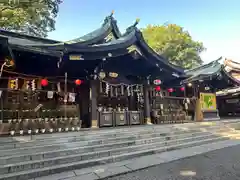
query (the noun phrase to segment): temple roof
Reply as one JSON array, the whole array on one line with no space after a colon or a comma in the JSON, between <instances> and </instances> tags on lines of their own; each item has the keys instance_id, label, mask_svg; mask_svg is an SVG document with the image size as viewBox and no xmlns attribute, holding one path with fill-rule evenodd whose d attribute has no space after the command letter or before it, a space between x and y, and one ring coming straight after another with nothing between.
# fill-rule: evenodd
<instances>
[{"instance_id":1,"label":"temple roof","mask_svg":"<svg viewBox=\"0 0 240 180\"><path fill-rule=\"evenodd\" d=\"M217 94L215 95L220 96L235 95L239 95L240 89L240 63L234 61L229 59L225 59L223 63L222 70L223 73L222 73L225 77L225 79L227 79L231 81L232 83L232 87L228 87L227 89L224 89L215 93Z\"/></svg>"},{"instance_id":2,"label":"temple roof","mask_svg":"<svg viewBox=\"0 0 240 180\"><path fill-rule=\"evenodd\" d=\"M107 59L117 57L129 54L132 54L132 56L137 56L141 57L145 59L146 63L150 64L153 68L158 69L159 73L163 69L168 71L167 74L171 73L174 78L178 77L184 74L183 69L177 67L171 64L163 57L159 55L150 48L145 41L142 35L141 31L134 26L127 29L126 33L118 39L111 40L110 42L100 44L84 46L80 47L80 46L65 45L64 48L65 52L68 56L65 61L71 60L71 55L78 55L82 60L86 60ZM55 46L51 48L56 48ZM151 74L151 72L148 73Z\"/></svg>"},{"instance_id":3,"label":"temple roof","mask_svg":"<svg viewBox=\"0 0 240 180\"><path fill-rule=\"evenodd\" d=\"M217 96L225 96L231 94L232 95L233 94L237 94L235 93L239 94L240 90L240 89L239 85L238 87L232 87L218 91L216 93Z\"/></svg>"},{"instance_id":4,"label":"temple roof","mask_svg":"<svg viewBox=\"0 0 240 180\"><path fill-rule=\"evenodd\" d=\"M154 71L159 72L163 71L167 73L167 74L171 73L174 78L179 77L184 74L183 69L175 66L169 63L167 59L153 51L148 45L145 41L141 32L136 26L138 24L139 20L138 20L131 26L127 28L125 33L121 34L117 25L116 20L112 17L113 13L105 18L104 22L100 28L84 36L75 39L70 41L62 42L46 39L34 37L29 36L5 31L0 31L0 37L8 38L8 43L10 47L14 50L21 51L30 51L39 54L41 54L63 58L63 61L67 62L73 60L71 57L75 56L73 61L80 60L84 60L85 63L90 64L92 63L85 61L89 60L97 60L110 59L116 57L120 57L126 55L130 55L134 57L141 57L141 59L145 59L145 63L152 66L150 69L154 68ZM109 40L104 39L111 34L113 38ZM95 61L92 65L96 66ZM77 60L76 57L81 57ZM148 74L151 74L150 70ZM82 64L83 62L79 63Z\"/></svg>"},{"instance_id":5,"label":"temple roof","mask_svg":"<svg viewBox=\"0 0 240 180\"><path fill-rule=\"evenodd\" d=\"M13 47L11 48L16 48L25 50L29 49L31 51L40 52L40 53L45 51L40 49L38 49L42 47L55 46L53 47L59 46L63 46L64 44L71 45L78 45L82 46L105 42L104 41L106 37L107 38L110 34L116 39L122 36L122 35L119 30L117 25L117 21L113 18L113 12L112 14L106 17L101 27L85 35L65 42L48 39L37 37L32 36L19 33L12 32L0 29L0 38L8 38L8 43Z\"/></svg>"},{"instance_id":6,"label":"temple roof","mask_svg":"<svg viewBox=\"0 0 240 180\"><path fill-rule=\"evenodd\" d=\"M228 82L229 86L231 86L240 85L240 63L235 62L231 60L227 59L224 60L223 64L222 64L218 61L222 60L222 57L209 63L190 70L186 70L185 73L188 78L187 78L181 82L185 83L195 81L197 81L207 79L214 77L219 77L217 78L225 81Z\"/></svg>"},{"instance_id":7,"label":"temple roof","mask_svg":"<svg viewBox=\"0 0 240 180\"><path fill-rule=\"evenodd\" d=\"M225 72L225 75L235 83L239 85L240 85L240 63L234 61L229 59L225 59L223 65L223 69L222 67L224 74Z\"/></svg>"},{"instance_id":8,"label":"temple roof","mask_svg":"<svg viewBox=\"0 0 240 180\"><path fill-rule=\"evenodd\" d=\"M186 75L188 78L183 81L183 83L199 80L210 77L216 75L220 72L222 68L222 64L219 63L219 61L223 58L221 57L216 60L210 62L210 63L188 70L185 71Z\"/></svg>"}]
</instances>

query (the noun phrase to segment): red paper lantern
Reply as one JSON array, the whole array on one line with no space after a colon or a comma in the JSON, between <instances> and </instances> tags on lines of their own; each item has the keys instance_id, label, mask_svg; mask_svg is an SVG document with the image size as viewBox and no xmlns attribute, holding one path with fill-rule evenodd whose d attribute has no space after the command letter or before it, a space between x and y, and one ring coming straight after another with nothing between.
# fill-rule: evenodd
<instances>
[{"instance_id":1,"label":"red paper lantern","mask_svg":"<svg viewBox=\"0 0 240 180\"><path fill-rule=\"evenodd\" d=\"M80 84L81 86L82 82L80 79L76 79L78 80L75 80L75 84L79 86Z\"/></svg>"},{"instance_id":2,"label":"red paper lantern","mask_svg":"<svg viewBox=\"0 0 240 180\"><path fill-rule=\"evenodd\" d=\"M185 90L185 87L181 87L180 90L183 91Z\"/></svg>"},{"instance_id":3,"label":"red paper lantern","mask_svg":"<svg viewBox=\"0 0 240 180\"><path fill-rule=\"evenodd\" d=\"M172 93L174 91L173 88L169 88L168 91L168 92Z\"/></svg>"},{"instance_id":4,"label":"red paper lantern","mask_svg":"<svg viewBox=\"0 0 240 180\"><path fill-rule=\"evenodd\" d=\"M161 84L161 80L159 79L157 79L152 82L156 85L160 85Z\"/></svg>"},{"instance_id":5,"label":"red paper lantern","mask_svg":"<svg viewBox=\"0 0 240 180\"><path fill-rule=\"evenodd\" d=\"M48 84L48 80L46 79L42 79L41 82L41 86L47 86Z\"/></svg>"},{"instance_id":6,"label":"red paper lantern","mask_svg":"<svg viewBox=\"0 0 240 180\"><path fill-rule=\"evenodd\" d=\"M155 89L157 91L161 91L161 87L160 86L156 86Z\"/></svg>"}]
</instances>

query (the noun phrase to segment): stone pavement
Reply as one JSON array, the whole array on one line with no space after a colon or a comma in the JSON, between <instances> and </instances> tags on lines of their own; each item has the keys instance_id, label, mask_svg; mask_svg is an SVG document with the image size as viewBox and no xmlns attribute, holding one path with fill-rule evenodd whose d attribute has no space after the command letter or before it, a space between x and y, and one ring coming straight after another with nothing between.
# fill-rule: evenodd
<instances>
[{"instance_id":1,"label":"stone pavement","mask_svg":"<svg viewBox=\"0 0 240 180\"><path fill-rule=\"evenodd\" d=\"M137 180L162 180L189 179L194 179L196 173L201 175L203 172L208 171L206 167L209 166L216 167L212 165L217 160L213 159L208 166L207 161L202 160L206 155L201 155L196 157L196 161L193 157L193 164L187 162L187 168L182 170L179 172L180 169L186 167L178 165L183 161L183 165L187 159L183 160L178 160L182 158L187 158L193 156L224 148L234 146L240 150L240 140L227 140L223 141L209 144L205 144L200 146L187 148L179 150L175 150L158 154L151 155L138 158L105 165L97 166L90 168L83 169L60 173L45 177L36 178L35 180L91 180L104 179L121 174L128 173L128 174L120 176L114 177L110 180L122 180L126 179ZM219 170L221 175L221 172L225 172L224 166L222 166L217 163L215 163L217 169L212 170L215 174ZM228 156L227 158L228 152L224 149L222 155L224 158L223 162L227 162ZM235 150L235 157L231 158L236 160L235 165L238 161L240 162L240 153L239 156ZM167 167L173 167L173 168L169 168L165 171L159 169L166 166ZM195 166L198 162L204 165ZM240 164L232 167L240 168ZM147 168L146 170L138 171L137 170L143 169ZM160 163L161 168L157 168ZM175 172L174 168L179 168ZM201 168L198 172L196 168ZM149 167L158 165L158 166L150 168ZM141 175L145 173L145 176ZM168 163L172 161L175 162ZM220 152L223 150L219 150ZM236 179L240 179L240 177ZM201 160L204 162L199 161Z\"/></svg>"},{"instance_id":2,"label":"stone pavement","mask_svg":"<svg viewBox=\"0 0 240 180\"><path fill-rule=\"evenodd\" d=\"M199 155L182 159L168 163L163 164L152 167L142 170L106 179L107 180L240 180L240 145L230 147L219 150L213 151Z\"/></svg>"}]
</instances>

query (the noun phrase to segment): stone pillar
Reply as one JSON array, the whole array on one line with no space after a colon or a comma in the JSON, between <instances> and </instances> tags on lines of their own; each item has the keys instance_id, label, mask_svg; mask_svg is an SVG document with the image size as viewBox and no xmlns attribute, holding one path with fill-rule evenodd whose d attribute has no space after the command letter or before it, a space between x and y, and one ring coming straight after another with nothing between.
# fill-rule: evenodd
<instances>
[{"instance_id":1,"label":"stone pillar","mask_svg":"<svg viewBox=\"0 0 240 180\"><path fill-rule=\"evenodd\" d=\"M99 126L97 114L97 80L92 80L90 84L90 114L91 124L91 128L98 128Z\"/></svg>"},{"instance_id":2,"label":"stone pillar","mask_svg":"<svg viewBox=\"0 0 240 180\"><path fill-rule=\"evenodd\" d=\"M151 123L150 108L149 93L149 83L145 83L143 89L144 93L143 91L144 95L144 122L147 124L153 124Z\"/></svg>"}]
</instances>

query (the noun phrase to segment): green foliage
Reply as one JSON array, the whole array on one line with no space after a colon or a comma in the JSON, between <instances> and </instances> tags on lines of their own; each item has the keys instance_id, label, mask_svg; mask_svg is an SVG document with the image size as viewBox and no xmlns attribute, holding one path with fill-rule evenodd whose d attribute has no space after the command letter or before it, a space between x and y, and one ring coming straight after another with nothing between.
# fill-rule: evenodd
<instances>
[{"instance_id":1,"label":"green foliage","mask_svg":"<svg viewBox=\"0 0 240 180\"><path fill-rule=\"evenodd\" d=\"M58 13L59 9L59 5L61 2L61 0L14 0L0 2L0 27L3 29L27 34L40 37L46 37L48 32L55 30L55 19Z\"/></svg>"},{"instance_id":2,"label":"green foliage","mask_svg":"<svg viewBox=\"0 0 240 180\"><path fill-rule=\"evenodd\" d=\"M175 24L164 24L166 25L156 26L148 25L146 28L142 29L142 32L144 37L146 41L149 45L152 48L158 53L162 55L168 59L171 63L181 67L189 69L197 66L202 64L202 61L199 55L201 52L205 50L202 43L197 41L194 41L188 32L183 30L183 28Z\"/></svg>"}]
</instances>

